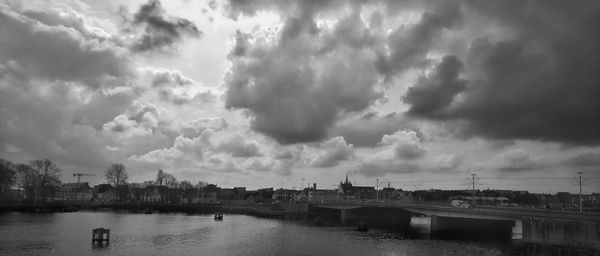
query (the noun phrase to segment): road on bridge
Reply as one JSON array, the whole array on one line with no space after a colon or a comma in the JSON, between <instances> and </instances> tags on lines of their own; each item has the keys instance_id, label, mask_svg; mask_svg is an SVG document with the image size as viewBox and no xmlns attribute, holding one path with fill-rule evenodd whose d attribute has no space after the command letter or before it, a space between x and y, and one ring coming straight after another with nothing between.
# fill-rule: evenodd
<instances>
[{"instance_id":1,"label":"road on bridge","mask_svg":"<svg viewBox=\"0 0 600 256\"><path fill-rule=\"evenodd\" d=\"M478 206L471 208L459 208L449 205L417 203L393 203L371 202L325 202L323 203L308 203L313 206L318 207L341 209L351 209L367 207L396 208L400 208L412 212L425 215L432 215L454 217L465 217L520 220L524 216L528 216L563 219L593 221L600 221L600 213L584 213L556 210L539 209L516 207L490 206Z\"/></svg>"}]
</instances>

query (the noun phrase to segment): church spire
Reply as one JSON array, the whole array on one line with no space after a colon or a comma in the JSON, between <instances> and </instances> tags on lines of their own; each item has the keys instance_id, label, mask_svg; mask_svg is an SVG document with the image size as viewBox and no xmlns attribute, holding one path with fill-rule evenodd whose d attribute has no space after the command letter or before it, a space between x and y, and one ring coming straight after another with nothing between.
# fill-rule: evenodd
<instances>
[{"instance_id":1,"label":"church spire","mask_svg":"<svg viewBox=\"0 0 600 256\"><path fill-rule=\"evenodd\" d=\"M346 184L350 183L349 182L348 179L348 174L346 174L345 183Z\"/></svg>"}]
</instances>

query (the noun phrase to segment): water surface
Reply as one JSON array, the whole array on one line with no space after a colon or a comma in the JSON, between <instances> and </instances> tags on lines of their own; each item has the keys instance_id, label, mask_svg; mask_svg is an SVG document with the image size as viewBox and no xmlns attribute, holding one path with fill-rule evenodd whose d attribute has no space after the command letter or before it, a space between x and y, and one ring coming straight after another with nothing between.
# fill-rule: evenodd
<instances>
[{"instance_id":1,"label":"water surface","mask_svg":"<svg viewBox=\"0 0 600 256\"><path fill-rule=\"evenodd\" d=\"M346 256L363 255L503 255L503 248L495 245L461 241L443 241L424 239L407 239L403 236L386 231L374 230L365 233L357 232L353 227L319 227L311 225L307 222L271 219L264 219L242 215L225 215L224 221L215 221L212 215L156 214L147 215L140 214L98 212L76 212L72 213L38 214L12 213L0 215L0 255L190 255L342 255ZM111 241L109 246L102 248L92 248L91 243L91 230L98 227L110 228L111 232Z\"/></svg>"}]
</instances>

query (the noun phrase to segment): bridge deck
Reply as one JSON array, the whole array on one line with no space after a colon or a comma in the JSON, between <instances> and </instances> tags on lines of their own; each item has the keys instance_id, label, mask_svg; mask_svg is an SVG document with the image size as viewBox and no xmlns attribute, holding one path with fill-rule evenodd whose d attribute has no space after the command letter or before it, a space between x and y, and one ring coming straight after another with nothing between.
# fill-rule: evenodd
<instances>
[{"instance_id":1,"label":"bridge deck","mask_svg":"<svg viewBox=\"0 0 600 256\"><path fill-rule=\"evenodd\" d=\"M334 203L309 203L314 207L318 207L336 209L352 209L368 207L387 208L399 208L419 214L453 217L476 218L499 219L511 219L516 220L520 219L524 216L530 216L550 218L578 220L595 221L600 221L600 214L594 213L583 213L552 210L523 208L513 207L487 206L479 206L467 209L453 207L449 205L426 204L404 203L381 203L359 202L336 202Z\"/></svg>"}]
</instances>

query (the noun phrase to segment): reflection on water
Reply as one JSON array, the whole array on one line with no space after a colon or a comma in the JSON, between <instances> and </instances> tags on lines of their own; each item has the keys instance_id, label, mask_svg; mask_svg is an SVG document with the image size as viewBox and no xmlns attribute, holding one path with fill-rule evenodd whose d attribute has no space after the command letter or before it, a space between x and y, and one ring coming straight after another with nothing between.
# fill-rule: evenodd
<instances>
[{"instance_id":1,"label":"reflection on water","mask_svg":"<svg viewBox=\"0 0 600 256\"><path fill-rule=\"evenodd\" d=\"M426 236L430 234L431 217L427 216L421 216L423 217L418 216L420 217L411 217L411 226L413 229ZM522 239L522 221L520 220L516 220L514 225L512 229L512 235L511 239L516 240Z\"/></svg>"},{"instance_id":2,"label":"reflection on water","mask_svg":"<svg viewBox=\"0 0 600 256\"><path fill-rule=\"evenodd\" d=\"M371 230L365 233L356 232L353 227L320 227L309 225L310 222L263 219L241 215L226 215L223 221L215 221L212 215L155 214L154 215L94 212L75 212L77 213L37 214L12 213L0 215L0 255L193 255L311 255L498 255L502 255L503 248L497 246L455 241L440 241L425 239L413 239L403 234L377 230ZM111 241L108 247L94 249L91 245L91 230L98 227L110 228L111 232ZM428 227L428 219L413 219L413 227L420 228L426 235Z\"/></svg>"}]
</instances>

